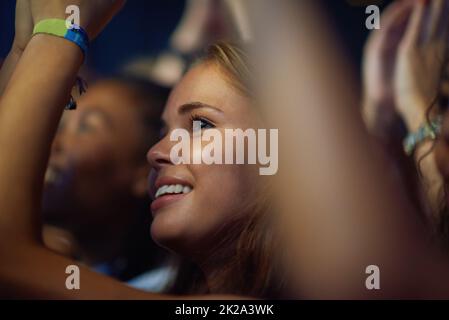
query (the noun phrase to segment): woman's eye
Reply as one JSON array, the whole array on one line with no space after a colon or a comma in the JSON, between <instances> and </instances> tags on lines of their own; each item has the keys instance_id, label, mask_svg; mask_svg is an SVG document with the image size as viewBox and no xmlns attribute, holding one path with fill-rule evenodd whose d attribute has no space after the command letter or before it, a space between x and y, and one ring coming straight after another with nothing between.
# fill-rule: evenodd
<instances>
[{"instance_id":1,"label":"woman's eye","mask_svg":"<svg viewBox=\"0 0 449 320\"><path fill-rule=\"evenodd\" d=\"M213 124L206 120L202 119L200 121L201 129L208 129L216 127Z\"/></svg>"},{"instance_id":2,"label":"woman's eye","mask_svg":"<svg viewBox=\"0 0 449 320\"><path fill-rule=\"evenodd\" d=\"M198 128L198 124L201 130L206 129L215 128L215 125L211 122L206 119L198 117L192 117L192 121L196 123L197 125L195 126L194 124L194 130Z\"/></svg>"}]
</instances>

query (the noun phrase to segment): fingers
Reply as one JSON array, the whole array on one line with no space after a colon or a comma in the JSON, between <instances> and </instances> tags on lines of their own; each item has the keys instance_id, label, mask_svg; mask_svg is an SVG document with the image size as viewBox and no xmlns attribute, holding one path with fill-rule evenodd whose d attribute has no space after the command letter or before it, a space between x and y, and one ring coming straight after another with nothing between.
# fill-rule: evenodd
<instances>
[{"instance_id":1,"label":"fingers","mask_svg":"<svg viewBox=\"0 0 449 320\"><path fill-rule=\"evenodd\" d=\"M21 17L25 14L30 14L31 10L30 9L29 0L17 0L16 3L16 16L20 16Z\"/></svg>"},{"instance_id":2,"label":"fingers","mask_svg":"<svg viewBox=\"0 0 449 320\"><path fill-rule=\"evenodd\" d=\"M431 40L435 38L438 34L438 30L441 23L441 19L443 15L443 12L444 0L432 0L431 3L430 8L429 23L428 36L429 40Z\"/></svg>"},{"instance_id":3,"label":"fingers","mask_svg":"<svg viewBox=\"0 0 449 320\"><path fill-rule=\"evenodd\" d=\"M449 31L449 0L417 0L415 3L411 19L410 19L405 38L409 43L416 44L422 42L437 41L439 40L446 41Z\"/></svg>"},{"instance_id":4,"label":"fingers","mask_svg":"<svg viewBox=\"0 0 449 320\"><path fill-rule=\"evenodd\" d=\"M407 30L404 37L404 42L410 44L416 44L420 42L420 40L425 21L426 5L427 1L423 0L419 0L415 2L412 14L407 27Z\"/></svg>"},{"instance_id":5,"label":"fingers","mask_svg":"<svg viewBox=\"0 0 449 320\"><path fill-rule=\"evenodd\" d=\"M392 26L396 24L401 22L408 17L412 10L413 6L413 1L394 1L391 5L386 8L382 13L382 28L388 30Z\"/></svg>"},{"instance_id":6,"label":"fingers","mask_svg":"<svg viewBox=\"0 0 449 320\"><path fill-rule=\"evenodd\" d=\"M449 25L449 0L433 0L431 4L430 15L429 37L428 37L430 41L441 39L445 39Z\"/></svg>"},{"instance_id":7,"label":"fingers","mask_svg":"<svg viewBox=\"0 0 449 320\"><path fill-rule=\"evenodd\" d=\"M440 20L439 28L437 30L438 34L440 38L447 43L449 42L449 0L443 0L444 4L442 10L443 14Z\"/></svg>"},{"instance_id":8,"label":"fingers","mask_svg":"<svg viewBox=\"0 0 449 320\"><path fill-rule=\"evenodd\" d=\"M413 5L414 1L410 1L396 1L396 3L399 3L398 7L396 8L391 17L392 21L390 26L387 26L387 29L383 31L385 34L385 36L388 40L389 44L395 47L399 44L402 39L404 35L411 15L413 10Z\"/></svg>"},{"instance_id":9,"label":"fingers","mask_svg":"<svg viewBox=\"0 0 449 320\"><path fill-rule=\"evenodd\" d=\"M402 38L406 29L408 20L413 9L413 1L395 1L382 12L382 27L378 30L374 30L368 41L367 46L368 49L374 47L382 51L385 50L391 50L397 46Z\"/></svg>"}]
</instances>

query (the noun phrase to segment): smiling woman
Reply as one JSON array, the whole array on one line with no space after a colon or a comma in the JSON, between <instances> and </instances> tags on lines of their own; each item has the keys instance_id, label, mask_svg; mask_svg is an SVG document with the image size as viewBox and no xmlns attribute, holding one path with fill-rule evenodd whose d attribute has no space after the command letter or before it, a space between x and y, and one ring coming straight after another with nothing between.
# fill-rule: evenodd
<instances>
[{"instance_id":1,"label":"smiling woman","mask_svg":"<svg viewBox=\"0 0 449 320\"><path fill-rule=\"evenodd\" d=\"M88 265L121 281L127 281L148 270L153 269L163 263L167 255L163 250L154 244L148 234L151 217L148 212L149 201L146 188L149 166L145 158L145 151L157 141L158 131L157 121L168 94L168 90L146 81L128 77L115 77L101 80L91 85L88 92L79 99L77 110L64 113L52 145L48 167L46 171L42 206L44 227L44 242L48 247Z\"/></svg>"},{"instance_id":2,"label":"smiling woman","mask_svg":"<svg viewBox=\"0 0 449 320\"><path fill-rule=\"evenodd\" d=\"M206 56L191 67L172 91L162 113L164 125L160 139L147 145L136 142L142 123L135 125L132 119L144 117L124 107L117 94L121 89L114 85L112 92L106 93L97 87L80 102L80 109L70 120L64 119L53 148L77 149L82 156L74 162L69 151L56 160L52 145L65 104L83 59L83 51L73 42L54 34L37 34L28 41L10 78L11 64L4 70L9 82L0 101L0 294L6 297L62 298L179 299L181 294L193 293L195 298L230 298L230 294L260 298L409 298L448 297L447 259L428 240L428 229L416 217L417 212L389 158L373 142L361 119L351 68L346 63L341 44L317 1L248 1L262 37L256 36L252 59L257 65L257 79L245 51L232 44L221 42L211 46ZM153 216L150 233L155 242L192 262L200 271L181 273L175 283L186 285L187 290L171 290L176 296L142 292L82 266L72 268L73 260L51 251L43 245L41 211L45 171L50 162L47 185L64 183L72 171L94 180L86 198L92 210L86 217L77 210L70 212L83 226L94 225L109 237L100 250L102 254L124 239L117 229L106 227L109 220L115 227L125 225L133 216L122 197L149 192L155 199L148 214ZM214 132L222 136L229 130L255 131L282 127L283 134L280 138L282 169L275 177L260 175L257 167L248 163L239 164L195 163L210 140L194 140L195 133L202 136ZM95 36L117 11L122 1L34 0L20 2L31 5L31 13L24 19L34 25L44 18L61 18L67 5L79 5L87 33ZM413 8L405 39L414 47L425 32L440 45L445 44L449 29L449 2L445 0L407 2ZM449 117L447 113L435 152L439 173L449 181ZM170 154L177 143L169 138L177 130L187 131L191 149L186 162L176 162ZM75 270L80 276L79 290L66 289L66 270ZM437 62L433 55L424 59L409 61L414 67L425 61ZM411 102L417 96L401 90L400 96ZM150 165L152 170L147 178L138 168ZM121 168L129 174L113 175L111 167ZM420 73L407 79L429 80ZM404 44L400 51L411 48Z\"/></svg>"},{"instance_id":3,"label":"smiling woman","mask_svg":"<svg viewBox=\"0 0 449 320\"><path fill-rule=\"evenodd\" d=\"M212 292L238 293L263 297L275 297L279 295L282 284L274 273L275 261L272 251L276 243L268 227L270 200L268 196L269 180L260 176L256 167L249 164L211 164L195 162L195 157L201 156L202 151L207 145L203 139L199 141L194 136L206 134L212 130L221 134L228 130L241 128L255 130L264 128L263 120L254 104L242 75L249 72L245 54L237 47L226 43L218 43L210 48L207 57L189 71L172 92L162 116L165 135L147 154L153 169L150 182L153 196L157 198L152 205L154 219L151 230L154 239L159 243L194 260L204 272L208 289ZM190 152L183 163L172 161L171 154L177 147L171 136L179 130L186 134ZM197 123L198 127L192 127L192 118Z\"/></svg>"},{"instance_id":4,"label":"smiling woman","mask_svg":"<svg viewBox=\"0 0 449 320\"><path fill-rule=\"evenodd\" d=\"M264 122L246 85L249 70L243 50L225 43L220 43L211 47L208 55L190 70L171 93L162 116L166 134L148 151L147 158L152 170L150 181L152 195L157 197L152 206L153 221L150 234L157 243L193 261L201 270L198 283L191 283L195 288L194 293L234 294L276 298L282 295L284 285L277 270L275 249L277 242L271 226L269 180L259 175L256 167L247 164L237 165L174 164L170 158L170 150L173 145L169 133L176 129L192 130L192 119L201 120L200 132L212 128L223 132L227 129L265 129ZM62 112L59 106L64 104L81 63L82 53L72 42L49 35L36 35L30 40L1 101L0 145L11 152L0 154L0 167L2 178L0 185L0 237L17 239L16 250L9 250L4 241L0 241L1 264L0 269L0 282L3 293L13 296L106 298L165 298L158 295L144 294L80 267L81 279L80 291L65 291L64 269L73 262L44 248L41 243L39 213L42 184L52 139ZM62 130L80 129L83 137L89 133L99 139L106 137L111 128L122 130L108 142L108 152L95 146L95 139L73 144L72 148L86 148L88 160L83 168L99 157L109 156L108 164L95 170L95 174L105 173L100 180L113 182L115 177L107 173L107 167L121 160L135 157L130 150L136 143L133 138L138 127L131 126L124 115L114 117L105 115L99 103L88 102L85 95L75 120L63 124ZM33 2L38 17L50 15L67 1L60 0L54 7L40 2ZM103 11L91 3L81 2L81 12L91 12L86 17L99 19ZM52 157L49 182L60 183L61 165ZM219 112L206 108L180 109L194 100L217 108ZM98 197L109 189L96 186L94 194ZM113 144L122 141L120 152L111 152ZM23 121L30 122L30 126L19 126ZM52 148L61 148L61 143L57 141ZM24 155L30 152L36 157L32 159ZM20 178L10 174L21 171ZM105 104L115 105L117 98ZM96 215L89 215L86 221L91 221ZM121 197L113 197L113 208L117 200ZM192 156L200 150L194 147ZM111 99L114 95L102 96Z\"/></svg>"}]
</instances>

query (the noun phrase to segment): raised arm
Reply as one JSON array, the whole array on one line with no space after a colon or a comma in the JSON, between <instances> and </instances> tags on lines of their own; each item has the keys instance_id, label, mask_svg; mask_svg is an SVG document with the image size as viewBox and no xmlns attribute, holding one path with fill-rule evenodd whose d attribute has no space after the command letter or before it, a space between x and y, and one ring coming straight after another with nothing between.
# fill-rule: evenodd
<instances>
[{"instance_id":1,"label":"raised arm","mask_svg":"<svg viewBox=\"0 0 449 320\"><path fill-rule=\"evenodd\" d=\"M419 7L414 11L407 27L407 31L401 41L396 63L394 81L395 102L399 113L407 126L408 131L412 133L416 132L429 121L435 121L436 117L442 113L438 99L440 95L442 81L445 71L445 64L447 64L447 42L449 31L449 1L435 0ZM440 218L439 214L443 193L443 182L436 166L433 146L435 142L427 140L417 146L413 155L416 165L421 174L421 185L426 207L427 218L436 224Z\"/></svg>"},{"instance_id":2,"label":"raised arm","mask_svg":"<svg viewBox=\"0 0 449 320\"><path fill-rule=\"evenodd\" d=\"M52 253L43 246L41 241L40 206L44 172L46 167L51 142L64 106L67 101L78 70L83 60L82 51L74 44L64 39L48 35L39 34L33 37L26 47L0 102L0 193L0 276L1 290L0 295L10 297L69 298L158 298L153 295L144 295L138 291L81 267L82 279L81 290L70 291L65 288L65 268L75 262ZM91 37L95 36L119 8L123 1L97 1L93 4L85 1L39 1L35 0L32 7L34 22L47 18L64 18L66 3L74 4L78 2L81 12L81 19Z\"/></svg>"},{"instance_id":3,"label":"raised arm","mask_svg":"<svg viewBox=\"0 0 449 320\"><path fill-rule=\"evenodd\" d=\"M436 100L443 68L445 46L440 44L445 40L445 29L441 23L447 22L447 10L443 6L448 4L443 1L431 1L426 9L429 13L427 19L418 19L419 12L415 10L412 16L414 1L398 1L391 4L382 14L382 29L373 30L365 47L363 63L363 116L370 133L387 151L395 161L411 188L413 199L425 210L427 220L437 223L442 196L442 181L435 164L432 140L418 144L412 156L407 157L403 149L403 140L407 132L415 132L428 121L427 116L433 121L439 110ZM410 34L419 30L423 41L410 41ZM422 24L439 25L439 28L422 28Z\"/></svg>"},{"instance_id":4,"label":"raised arm","mask_svg":"<svg viewBox=\"0 0 449 320\"><path fill-rule=\"evenodd\" d=\"M437 282L444 283L445 275L440 271L433 279L426 264L432 255L425 249L424 231L417 221L415 209L408 202L397 174L382 152L371 143L371 139L362 121L352 68L346 60L337 36L332 30L327 18L316 3L304 2L294 4L290 0L285 6L271 4L264 12L262 23L264 37L259 39L257 51L264 72L260 76L265 108L272 127L280 129L280 161L277 194L280 205L283 231L291 258L292 273L296 276L299 292L306 297L332 298L395 297L448 294L447 286L439 286ZM366 268L371 265L379 266L381 274L381 290L366 290Z\"/></svg>"},{"instance_id":5,"label":"raised arm","mask_svg":"<svg viewBox=\"0 0 449 320\"><path fill-rule=\"evenodd\" d=\"M2 66L0 66L0 97L1 97L12 74L31 36L33 27L33 23L29 4L29 0L17 0L16 3L15 35L11 49Z\"/></svg>"}]
</instances>

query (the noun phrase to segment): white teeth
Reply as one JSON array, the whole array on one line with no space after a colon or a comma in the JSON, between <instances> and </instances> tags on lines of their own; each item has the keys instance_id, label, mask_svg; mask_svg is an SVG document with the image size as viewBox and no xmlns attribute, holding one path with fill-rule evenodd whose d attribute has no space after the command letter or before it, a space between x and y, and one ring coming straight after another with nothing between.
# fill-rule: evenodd
<instances>
[{"instance_id":1,"label":"white teeth","mask_svg":"<svg viewBox=\"0 0 449 320\"><path fill-rule=\"evenodd\" d=\"M182 192L185 194L190 192L191 190L192 189L188 186L184 186Z\"/></svg>"},{"instance_id":2,"label":"white teeth","mask_svg":"<svg viewBox=\"0 0 449 320\"><path fill-rule=\"evenodd\" d=\"M185 194L191 192L192 188L188 186L184 186L180 184L175 184L177 185L164 185L160 187L157 191L155 195L155 198L157 198L165 194L178 194L182 193Z\"/></svg>"}]
</instances>

